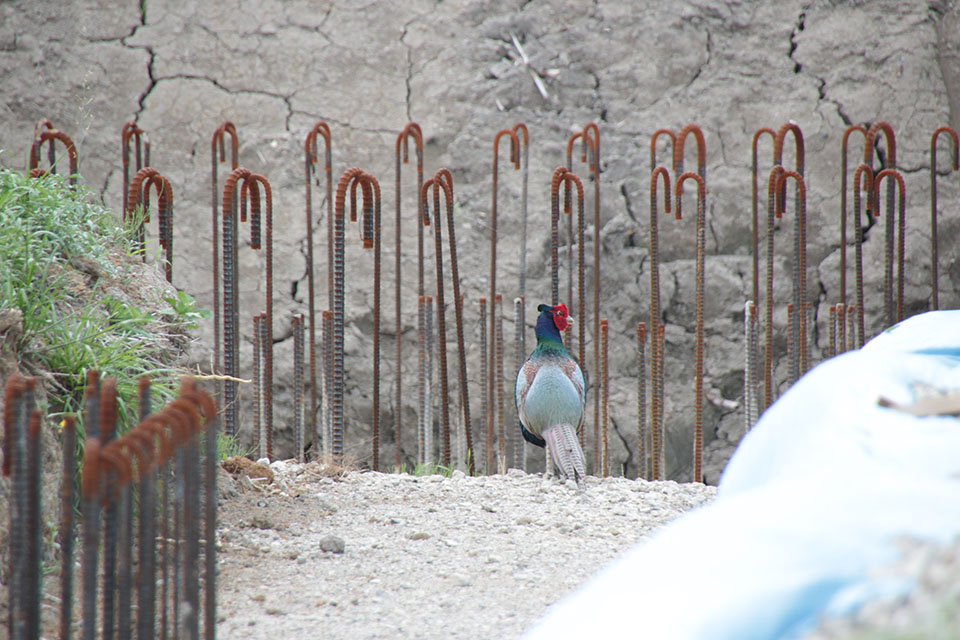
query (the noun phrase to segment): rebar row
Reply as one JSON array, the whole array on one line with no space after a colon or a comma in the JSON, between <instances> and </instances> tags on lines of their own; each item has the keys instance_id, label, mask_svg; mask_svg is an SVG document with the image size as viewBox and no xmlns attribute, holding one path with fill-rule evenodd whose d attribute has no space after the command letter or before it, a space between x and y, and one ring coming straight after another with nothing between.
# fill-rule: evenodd
<instances>
[{"instance_id":1,"label":"rebar row","mask_svg":"<svg viewBox=\"0 0 960 640\"><path fill-rule=\"evenodd\" d=\"M200 638L201 620L205 639L215 638L215 593L216 462L217 410L214 400L185 377L178 397L157 414L150 414L149 379L140 380L138 398L139 424L121 436L116 433L118 417L116 381L90 371L84 404L86 432L80 496L75 495L77 442L73 416L64 418L59 538L61 556L59 638L68 640L78 626L84 639ZM44 417L35 405L36 380L13 374L6 382L4 417L4 474L12 477L10 601L9 637L17 640L42 637L42 555L41 434ZM73 619L74 513L79 498L81 518L81 621ZM157 505L157 487L162 488L162 504ZM174 552L169 554L171 520ZM203 598L201 603L201 565L203 569ZM157 565L161 572L158 592Z\"/></svg>"}]
</instances>

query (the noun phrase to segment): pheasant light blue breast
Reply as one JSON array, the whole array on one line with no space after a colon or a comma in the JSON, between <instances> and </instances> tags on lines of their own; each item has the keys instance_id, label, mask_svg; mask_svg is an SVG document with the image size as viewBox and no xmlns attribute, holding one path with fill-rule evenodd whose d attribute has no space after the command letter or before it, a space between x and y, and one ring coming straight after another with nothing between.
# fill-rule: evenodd
<instances>
[{"instance_id":1,"label":"pheasant light blue breast","mask_svg":"<svg viewBox=\"0 0 960 640\"><path fill-rule=\"evenodd\" d=\"M563 345L561 334L568 324L568 313L566 305L560 304L553 307L541 304L538 308L540 315L536 326L537 346L518 372L515 391L515 398L523 436L529 442L547 449L546 475L550 475L554 464L564 476L574 479L580 487L586 472L586 462L577 435L583 423L585 403L585 382L581 369Z\"/></svg>"}]
</instances>

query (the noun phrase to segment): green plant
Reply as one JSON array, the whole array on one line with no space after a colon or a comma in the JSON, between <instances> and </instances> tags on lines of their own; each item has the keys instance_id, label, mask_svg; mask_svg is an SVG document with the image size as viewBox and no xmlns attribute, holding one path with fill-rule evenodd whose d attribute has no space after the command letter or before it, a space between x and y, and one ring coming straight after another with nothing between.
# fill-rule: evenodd
<instances>
[{"instance_id":1,"label":"green plant","mask_svg":"<svg viewBox=\"0 0 960 640\"><path fill-rule=\"evenodd\" d=\"M117 379L121 432L137 421L137 384L139 376L150 376L153 407L159 407L175 395L182 370L170 366L176 336L203 316L187 294L167 297L167 307L159 315L142 306L144 300L123 292L138 289L132 274L133 261L123 255L131 250L136 222L121 226L111 211L93 203L85 189L69 187L61 177L50 175L34 180L14 171L0 171L0 309L20 310L23 330L15 346L21 367L43 377L51 420L58 423L64 413L79 414L78 436L85 435L81 407L87 371L94 370Z\"/></svg>"}]
</instances>

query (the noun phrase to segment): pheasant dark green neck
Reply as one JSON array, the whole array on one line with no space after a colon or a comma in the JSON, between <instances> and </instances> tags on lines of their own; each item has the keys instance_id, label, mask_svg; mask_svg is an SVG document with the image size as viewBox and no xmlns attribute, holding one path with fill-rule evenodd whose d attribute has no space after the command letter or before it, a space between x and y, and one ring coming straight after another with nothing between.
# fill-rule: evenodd
<instances>
[{"instance_id":1,"label":"pheasant dark green neck","mask_svg":"<svg viewBox=\"0 0 960 640\"><path fill-rule=\"evenodd\" d=\"M535 352L543 353L566 352L561 335L554 322L552 314L547 311L542 311L538 319L535 331L537 339L537 345Z\"/></svg>"}]
</instances>

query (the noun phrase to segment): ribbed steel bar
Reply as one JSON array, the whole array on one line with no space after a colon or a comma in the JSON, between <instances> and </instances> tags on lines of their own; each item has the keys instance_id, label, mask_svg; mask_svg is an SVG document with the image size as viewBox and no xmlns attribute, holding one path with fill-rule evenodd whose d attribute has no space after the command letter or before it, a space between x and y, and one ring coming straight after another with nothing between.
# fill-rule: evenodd
<instances>
[{"instance_id":1,"label":"ribbed steel bar","mask_svg":"<svg viewBox=\"0 0 960 640\"><path fill-rule=\"evenodd\" d=\"M3 475L11 478L11 498L8 510L10 532L24 531L26 512L27 480L25 470L25 417L27 413L23 396L26 390L25 380L15 371L7 380L4 393L4 408ZM7 636L13 639L24 638L26 621L24 584L25 546L22 536L11 534L9 546L10 566L8 572L8 607Z\"/></svg>"},{"instance_id":2,"label":"ribbed steel bar","mask_svg":"<svg viewBox=\"0 0 960 640\"><path fill-rule=\"evenodd\" d=\"M851 125L844 131L841 148L841 204L840 227L840 304L846 304L846 273L847 217L847 182L849 147L849 138L853 133L858 132L864 136L865 143L867 132L865 128L859 125Z\"/></svg>"},{"instance_id":3,"label":"ribbed steel bar","mask_svg":"<svg viewBox=\"0 0 960 640\"><path fill-rule=\"evenodd\" d=\"M322 366L322 391L321 410L322 422L321 429L323 433L322 444L323 455L329 458L332 454L333 433L332 428L332 405L330 398L332 387L333 365L333 310L323 310L322 315L322 338L321 342L322 356L321 360Z\"/></svg>"},{"instance_id":4,"label":"ribbed steel bar","mask_svg":"<svg viewBox=\"0 0 960 640\"><path fill-rule=\"evenodd\" d=\"M395 322L396 350L394 442L395 458L395 468L399 470L402 460L402 415L403 411L402 380L402 295L401 266L401 211L402 207L401 188L401 164L409 163L409 138L414 139L417 162L417 187L416 194L419 196L423 181L423 147L422 130L416 122L409 122L399 134L396 143L395 188L395 257L394 270ZM418 296L424 296L424 281L423 258L424 252L422 214L419 208L419 197L417 197L417 220L418 252ZM422 349L421 336L423 327L418 324L418 395L423 393ZM418 309L418 322L421 316Z\"/></svg>"},{"instance_id":5,"label":"ribbed steel bar","mask_svg":"<svg viewBox=\"0 0 960 640\"><path fill-rule=\"evenodd\" d=\"M253 348L253 436L252 440L256 449L257 459L265 456L265 445L262 424L262 407L263 403L262 394L262 338L261 334L262 314L255 314L253 318L253 328L252 332Z\"/></svg>"},{"instance_id":6,"label":"ribbed steel bar","mask_svg":"<svg viewBox=\"0 0 960 640\"><path fill-rule=\"evenodd\" d=\"M527 251L528 193L529 163L529 142L530 138L528 129L524 123L519 122L514 125L513 129L521 144L521 159L522 175L521 198L521 234L520 255L519 298L526 299L526 255ZM517 349L519 353L525 353L525 341L526 331L520 331ZM522 304L520 310L520 325L525 327L525 310Z\"/></svg>"},{"instance_id":7,"label":"ribbed steel bar","mask_svg":"<svg viewBox=\"0 0 960 640\"><path fill-rule=\"evenodd\" d=\"M600 328L601 330L601 382L602 396L601 408L602 458L601 469L602 477L606 477L609 473L609 457L608 434L609 411L608 362L608 352L609 348L608 341L608 322L606 318L601 318Z\"/></svg>"},{"instance_id":8,"label":"ribbed steel bar","mask_svg":"<svg viewBox=\"0 0 960 640\"><path fill-rule=\"evenodd\" d=\"M525 360L525 355L523 349L523 340L522 335L526 332L523 321L524 311L524 298L520 296L514 299L514 326L515 332L514 336L516 348L515 369L519 371ZM518 423L512 434L511 439L514 452L513 467L526 471L525 441L521 436L521 432L518 417Z\"/></svg>"},{"instance_id":9,"label":"ribbed steel bar","mask_svg":"<svg viewBox=\"0 0 960 640\"><path fill-rule=\"evenodd\" d=\"M931 227L931 283L932 287L931 310L939 310L939 282L938 246L937 167L937 145L938 137L942 134L949 135L952 152L952 171L960 171L960 139L956 130L948 126L941 126L934 131L931 138L930 151Z\"/></svg>"},{"instance_id":10,"label":"ribbed steel bar","mask_svg":"<svg viewBox=\"0 0 960 640\"><path fill-rule=\"evenodd\" d=\"M72 634L72 617L74 562L74 539L75 531L74 510L76 505L75 484L77 445L74 416L65 416L63 423L61 489L60 499L60 525L59 534L61 559L60 568L60 596L61 600L60 621L60 640L69 640Z\"/></svg>"},{"instance_id":11,"label":"ribbed steel bar","mask_svg":"<svg viewBox=\"0 0 960 640\"><path fill-rule=\"evenodd\" d=\"M510 141L510 149L509 162L513 165L515 170L521 170L520 155L520 142L516 132L512 129L503 129L495 135L493 143L492 178L492 198L490 220L490 253L489 298L491 302L491 312L489 330L489 334L491 338L490 355L491 368L489 373L490 377L488 384L488 406L492 409L497 401L494 395L496 391L496 385L497 359L494 351L497 345L496 338L496 326L498 313L495 301L497 294L497 274L498 208L498 173L499 149L501 138L508 137ZM502 416L499 412L491 417L494 421L494 431L502 431L504 427L496 422ZM438 307L443 306L438 298Z\"/></svg>"},{"instance_id":12,"label":"ribbed steel bar","mask_svg":"<svg viewBox=\"0 0 960 640\"><path fill-rule=\"evenodd\" d=\"M502 294L496 294L494 301L493 309L495 317L494 352L495 356L494 367L496 410L498 431L497 436L499 445L498 460L498 470L506 473L506 465L508 458L504 395L504 387L503 383L504 375L503 363L504 359L504 343L502 309Z\"/></svg>"},{"instance_id":13,"label":"ribbed steel bar","mask_svg":"<svg viewBox=\"0 0 960 640\"><path fill-rule=\"evenodd\" d=\"M894 213L895 185L893 181L889 181L887 186L884 255L884 321L887 327L893 325L895 321L895 310L893 298L893 275L894 233ZM884 169L896 169L896 142L893 128L888 122L879 121L872 124L867 131L864 152L864 164L869 165L873 170L873 157L879 141L879 137L883 136L886 143L886 157L881 157L881 166L873 171L875 177ZM870 208L876 217L880 215L879 199L871 192L868 197L871 202Z\"/></svg>"},{"instance_id":14,"label":"ribbed steel bar","mask_svg":"<svg viewBox=\"0 0 960 640\"><path fill-rule=\"evenodd\" d=\"M83 622L82 637L86 640L95 640L97 633L97 561L99 542L99 514L101 491L101 485L99 455L100 442L98 437L89 437L85 440L82 485L82 519L83 539L82 564L83 568L82 587L82 616Z\"/></svg>"},{"instance_id":15,"label":"ribbed steel bar","mask_svg":"<svg viewBox=\"0 0 960 640\"><path fill-rule=\"evenodd\" d=\"M808 351L805 292L806 288L806 186L802 175L796 171L786 170L778 175L776 188L777 202L776 218L781 218L786 209L786 181L792 179L796 182L797 188L794 233L793 286L793 302L798 321L794 323L791 338L794 345L794 356L790 361L791 384L807 371Z\"/></svg>"},{"instance_id":16,"label":"ribbed steel bar","mask_svg":"<svg viewBox=\"0 0 960 640\"><path fill-rule=\"evenodd\" d=\"M637 388L637 479L649 479L649 430L647 418L647 383L646 378L647 374L646 357L646 323L638 322L636 335L637 341L637 361L638 365Z\"/></svg>"},{"instance_id":17,"label":"ribbed steel bar","mask_svg":"<svg viewBox=\"0 0 960 640\"><path fill-rule=\"evenodd\" d=\"M864 313L863 263L862 258L863 230L861 219L861 175L863 180L864 189L868 194L873 194L874 173L868 164L862 163L856 168L853 179L854 199L855 258L856 294L857 336L855 343L851 334L851 348L862 348L865 334ZM871 203L872 197L868 195L866 216L871 215Z\"/></svg>"},{"instance_id":18,"label":"ribbed steel bar","mask_svg":"<svg viewBox=\"0 0 960 640\"><path fill-rule=\"evenodd\" d=\"M827 358L831 358L837 355L837 305L830 305L829 309L828 326L828 345Z\"/></svg>"},{"instance_id":19,"label":"ribbed steel bar","mask_svg":"<svg viewBox=\"0 0 960 640\"><path fill-rule=\"evenodd\" d=\"M768 127L761 127L754 133L752 143L752 259L753 263L752 300L755 304L759 304L760 297L759 284L759 230L758 207L759 202L758 179L758 171L759 167L758 150L760 139L764 134L768 134L775 143L777 133Z\"/></svg>"},{"instance_id":20,"label":"ribbed steel bar","mask_svg":"<svg viewBox=\"0 0 960 640\"><path fill-rule=\"evenodd\" d=\"M876 174L874 180L874 190L873 197L875 202L879 202L879 193L880 185L885 178L890 182L894 182L898 194L899 216L897 220L896 261L897 261L896 298L892 305L894 312L893 318L889 320L890 324L903 320L904 292L905 241L906 225L906 199L905 184L902 174L894 168L886 168ZM886 224L893 226L894 212L892 207L887 211ZM893 280L891 272L889 297L893 299ZM888 201L888 208L892 203Z\"/></svg>"},{"instance_id":21,"label":"ribbed steel bar","mask_svg":"<svg viewBox=\"0 0 960 640\"><path fill-rule=\"evenodd\" d=\"M325 164L327 216L328 229L327 238L328 254L327 258L328 288L328 304L332 293L332 272L330 265L332 254L332 239L329 230L332 223L332 209L331 192L332 188L331 145L331 134L329 126L324 121L317 121L305 138L305 195L306 241L307 245L306 266L308 285L308 338L309 358L309 405L306 409L306 427L313 441L315 455L319 455L321 435L317 422L318 401L317 364L315 286L312 191L311 178L315 172L314 166L318 160L318 138L322 137L325 143Z\"/></svg>"},{"instance_id":22,"label":"ribbed steel bar","mask_svg":"<svg viewBox=\"0 0 960 640\"><path fill-rule=\"evenodd\" d=\"M476 454L473 435L470 408L469 383L467 373L467 360L464 336L463 297L460 287L460 280L454 220L454 194L452 174L446 168L441 168L436 174L439 179L446 183L446 186L441 185L445 195L447 226L448 249L455 309L456 332L459 368L458 372L468 461L468 471L472 476L475 472L475 462Z\"/></svg>"},{"instance_id":23,"label":"ribbed steel bar","mask_svg":"<svg viewBox=\"0 0 960 640\"><path fill-rule=\"evenodd\" d=\"M235 126L232 122L225 121L215 131L211 140L211 191L212 213L212 243L213 247L212 262L213 284L214 361L213 362L214 374L223 374L221 343L223 332L223 320L221 316L221 280L220 231L222 223L222 215L219 208L218 171L218 149L220 162L226 161L225 146L225 137L229 135L231 139L231 170L238 169L238 138ZM216 394L223 402L223 384L219 379L216 383Z\"/></svg>"},{"instance_id":24,"label":"ribbed steel bar","mask_svg":"<svg viewBox=\"0 0 960 640\"><path fill-rule=\"evenodd\" d=\"M675 187L675 194L677 206L676 215L679 220L682 216L681 197L683 183L687 180L694 180L697 185L698 203L696 229L697 240L696 259L696 342L695 365L695 421L693 463L693 477L695 482L703 482L702 465L703 431L703 379L705 339L704 332L704 287L705 257L705 181L698 173L686 172L678 176Z\"/></svg>"},{"instance_id":25,"label":"ribbed steel bar","mask_svg":"<svg viewBox=\"0 0 960 640\"><path fill-rule=\"evenodd\" d=\"M42 497L41 438L42 414L37 408L29 409L26 436L26 474L27 484L25 530L26 551L23 594L25 599L26 625L25 623L26 638L40 638L41 603L42 597L41 582L43 541L42 532ZM9 532L16 536L20 532Z\"/></svg>"},{"instance_id":26,"label":"ribbed steel bar","mask_svg":"<svg viewBox=\"0 0 960 640\"><path fill-rule=\"evenodd\" d=\"M103 574L102 578L103 592L103 640L112 640L114 636L116 615L116 585L118 534L118 506L114 495L108 494L107 499L102 508L104 526L103 531ZM116 405L117 401L116 380L112 378L107 378L102 382L101 395L100 434L101 450L105 449L116 437L117 431ZM103 472L105 485L115 485L118 481L116 470L106 469Z\"/></svg>"},{"instance_id":27,"label":"ribbed steel bar","mask_svg":"<svg viewBox=\"0 0 960 640\"><path fill-rule=\"evenodd\" d=\"M677 138L675 132L674 132L668 128L660 128L652 134L650 142L650 169L652 173L654 168L658 166L657 155L657 144L659 136L665 136L669 138L670 142L670 154L672 159Z\"/></svg>"},{"instance_id":28,"label":"ribbed steel bar","mask_svg":"<svg viewBox=\"0 0 960 640\"><path fill-rule=\"evenodd\" d=\"M593 367L595 383L593 415L595 428L595 435L599 433L600 413L600 403L602 392L602 381L597 373L601 370L600 329L601 267L600 250L602 242L600 179L601 169L601 148L599 127L594 121L584 125L583 133L585 141L589 138L593 141L587 143L588 147L592 147L591 172L594 183L594 216L593 261L593 355ZM586 319L580 318L581 323Z\"/></svg>"},{"instance_id":29,"label":"ribbed steel bar","mask_svg":"<svg viewBox=\"0 0 960 640\"><path fill-rule=\"evenodd\" d=\"M559 188L567 171L566 167L558 167L553 173L551 181L551 234L550 238L551 256L551 304L554 306L559 303L559 220L560 216L559 195Z\"/></svg>"},{"instance_id":30,"label":"ribbed steel bar","mask_svg":"<svg viewBox=\"0 0 960 640\"><path fill-rule=\"evenodd\" d=\"M303 463L305 442L304 434L303 405L303 380L304 358L304 316L300 314L294 314L292 322L294 341L294 405L293 410L295 456L298 462Z\"/></svg>"},{"instance_id":31,"label":"ribbed steel bar","mask_svg":"<svg viewBox=\"0 0 960 640\"><path fill-rule=\"evenodd\" d=\"M40 150L43 144L49 142L51 150L51 162L50 171L55 173L55 163L53 159L53 150L54 140L60 141L65 147L67 151L69 164L69 182L71 186L76 187L78 178L78 156L73 140L65 133L56 129L41 130L35 138L31 147L29 162L29 171L31 176L41 175L46 172L39 167L40 159Z\"/></svg>"},{"instance_id":32,"label":"ribbed steel bar","mask_svg":"<svg viewBox=\"0 0 960 640\"><path fill-rule=\"evenodd\" d=\"M651 350L651 427L655 427L656 419L656 410L663 405L663 371L656 356L656 341L658 334L658 328L661 324L660 291L659 223L658 200L657 189L661 178L664 185L664 212L671 213L671 190L669 170L663 166L657 166L651 171L650 184L650 214L648 232L648 242L650 262L650 294L648 323L653 346ZM651 156L654 156L654 141L651 141Z\"/></svg>"},{"instance_id":33,"label":"ribbed steel bar","mask_svg":"<svg viewBox=\"0 0 960 640\"><path fill-rule=\"evenodd\" d=\"M651 480L662 480L665 466L664 453L663 420L663 407L659 400L658 393L651 393ZM664 342L665 324L659 324L656 328L656 333L651 335L652 343L651 347L652 355L657 367L662 368L664 360Z\"/></svg>"},{"instance_id":34,"label":"ribbed steel bar","mask_svg":"<svg viewBox=\"0 0 960 640\"><path fill-rule=\"evenodd\" d=\"M842 303L838 303L836 307L837 309L837 353L843 353L847 351L846 311L846 305Z\"/></svg>"},{"instance_id":35,"label":"ribbed steel bar","mask_svg":"<svg viewBox=\"0 0 960 640\"><path fill-rule=\"evenodd\" d=\"M749 317L748 354L748 367L751 372L748 381L750 388L750 396L751 400L747 408L748 412L749 427L751 428L757 421L760 413L759 406L761 395L760 379L758 370L759 362L759 341L758 308L756 304L751 302L748 312Z\"/></svg>"},{"instance_id":36,"label":"ribbed steel bar","mask_svg":"<svg viewBox=\"0 0 960 640\"><path fill-rule=\"evenodd\" d=\"M777 186L780 175L785 171L781 165L776 165L771 169L768 179L767 206L766 263L764 305L765 303L764 332L764 399L762 407L764 410L772 404L774 398L773 363L773 353L774 341L773 328L774 290L774 238L776 211Z\"/></svg>"},{"instance_id":37,"label":"ribbed steel bar","mask_svg":"<svg viewBox=\"0 0 960 640\"><path fill-rule=\"evenodd\" d=\"M427 428L426 421L426 404L427 400L426 387L426 297L419 294L418 299L418 397L418 408L417 412L418 420L417 426L418 448L417 460L420 465L426 464L427 460L426 437ZM484 318L481 316L481 327L485 327ZM482 352L485 358L485 348Z\"/></svg>"},{"instance_id":38,"label":"ribbed steel bar","mask_svg":"<svg viewBox=\"0 0 960 640\"><path fill-rule=\"evenodd\" d=\"M135 171L139 171L145 166L150 166L150 145L149 138L144 130L139 127L135 121L129 121L123 124L121 131L121 152L123 172L123 188L122 197L123 211L127 211L127 191L129 186L131 153L130 140L134 140L135 150L134 158L135 162Z\"/></svg>"},{"instance_id":39,"label":"ribbed steel bar","mask_svg":"<svg viewBox=\"0 0 960 640\"><path fill-rule=\"evenodd\" d=\"M487 316L487 300L484 296L478 299L479 309L479 322L480 336L479 340L481 352L480 361L481 377L481 413L484 418L484 462L487 475L495 473L494 434L493 428L492 411L488 395L490 365L487 347L488 341L486 320Z\"/></svg>"}]
</instances>

